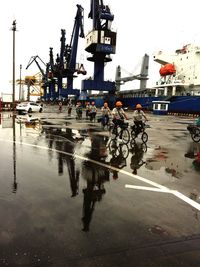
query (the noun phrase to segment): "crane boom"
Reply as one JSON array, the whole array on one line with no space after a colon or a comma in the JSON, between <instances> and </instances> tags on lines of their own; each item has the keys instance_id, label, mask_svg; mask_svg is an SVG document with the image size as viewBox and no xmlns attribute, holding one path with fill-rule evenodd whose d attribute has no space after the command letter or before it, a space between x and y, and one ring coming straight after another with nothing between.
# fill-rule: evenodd
<instances>
[{"instance_id":1,"label":"crane boom","mask_svg":"<svg viewBox=\"0 0 200 267\"><path fill-rule=\"evenodd\" d=\"M31 64L35 61L35 62L39 69L43 77L45 76L45 72L44 71L41 67L38 61L37 62L37 57L45 66L46 68L46 65L42 59L37 55L36 56L32 56L29 61L26 68L27 70Z\"/></svg>"},{"instance_id":2,"label":"crane boom","mask_svg":"<svg viewBox=\"0 0 200 267\"><path fill-rule=\"evenodd\" d=\"M146 82L148 79L149 60L149 57L146 53L143 58L141 69L141 70L140 74L136 75L131 75L127 77L121 77L121 67L119 66L117 66L116 72L116 76L115 80L116 86L117 91L120 91L120 85L121 85L129 81L138 80L140 80L140 89L142 89L146 88Z\"/></svg>"}]
</instances>

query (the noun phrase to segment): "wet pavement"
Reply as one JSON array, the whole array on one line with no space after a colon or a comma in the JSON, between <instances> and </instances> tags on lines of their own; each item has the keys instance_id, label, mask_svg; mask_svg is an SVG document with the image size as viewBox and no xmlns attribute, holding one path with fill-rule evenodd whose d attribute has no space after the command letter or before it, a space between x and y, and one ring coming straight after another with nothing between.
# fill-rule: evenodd
<instances>
[{"instance_id":1,"label":"wet pavement","mask_svg":"<svg viewBox=\"0 0 200 267\"><path fill-rule=\"evenodd\" d=\"M187 124L195 120L190 117L156 116L149 114L149 127L146 131L149 137L146 145L138 138L133 142L123 145L110 143L109 132L98 123L90 122L83 115L83 120L76 120L75 115L68 116L66 112L58 113L56 109L46 108L42 114L20 115L15 116L11 113L1 113L0 136L1 151L0 166L1 173L0 180L0 212L1 216L0 233L0 266L23 266L90 267L103 266L170 267L200 267L200 143L193 142L187 129Z\"/></svg>"}]
</instances>

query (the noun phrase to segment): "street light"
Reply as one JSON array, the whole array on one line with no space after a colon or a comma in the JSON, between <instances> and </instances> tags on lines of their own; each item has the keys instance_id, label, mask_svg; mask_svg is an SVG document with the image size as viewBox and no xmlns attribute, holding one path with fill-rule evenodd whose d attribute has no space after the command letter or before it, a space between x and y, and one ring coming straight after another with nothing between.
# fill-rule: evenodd
<instances>
[{"instance_id":1,"label":"street light","mask_svg":"<svg viewBox=\"0 0 200 267\"><path fill-rule=\"evenodd\" d=\"M19 102L22 98L22 89L21 86L22 88L21 83L22 83L21 78L21 74L22 66L20 63L20 78L19 91Z\"/></svg>"},{"instance_id":2,"label":"street light","mask_svg":"<svg viewBox=\"0 0 200 267\"><path fill-rule=\"evenodd\" d=\"M14 20L12 24L13 38L13 92L12 99L13 111L15 107L15 38L16 24L16 20Z\"/></svg>"}]
</instances>

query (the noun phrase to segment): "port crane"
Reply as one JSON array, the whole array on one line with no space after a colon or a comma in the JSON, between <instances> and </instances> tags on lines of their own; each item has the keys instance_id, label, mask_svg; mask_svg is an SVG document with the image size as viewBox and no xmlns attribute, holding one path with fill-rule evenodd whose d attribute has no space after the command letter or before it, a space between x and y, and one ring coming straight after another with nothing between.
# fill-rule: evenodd
<instances>
[{"instance_id":1,"label":"port crane","mask_svg":"<svg viewBox=\"0 0 200 267\"><path fill-rule=\"evenodd\" d=\"M70 43L66 45L65 44L66 39L65 36L66 33L64 29L61 29L61 37L60 42L61 40L60 54L58 54L54 63L53 48L50 48L50 63L51 75L57 78L58 91L58 95L59 99L68 97L68 95L79 95L80 90L73 88L73 79L78 76L73 75L77 72L77 74L81 74L85 75L86 73L83 64L77 67L76 59L77 55L78 43L79 37L83 38L85 37L84 33L83 14L84 8L83 10L82 6L77 4L77 13L76 13L74 25L71 37ZM67 78L67 84L66 88L63 88L63 78Z\"/></svg>"},{"instance_id":2,"label":"port crane","mask_svg":"<svg viewBox=\"0 0 200 267\"><path fill-rule=\"evenodd\" d=\"M114 15L112 14L108 5L104 5L103 0L91 0L89 16L88 17L92 19L93 23L92 29L86 37L86 46L85 50L92 55L86 59L94 63L94 72L93 79L86 79L82 81L82 91L92 90L103 91L107 91L111 93L115 92L115 82L107 81L104 80L104 70L105 64L112 61L111 54L115 54L116 46L116 32L112 31L111 28L112 21L114 20Z\"/></svg>"},{"instance_id":3,"label":"port crane","mask_svg":"<svg viewBox=\"0 0 200 267\"><path fill-rule=\"evenodd\" d=\"M51 86L55 87L55 83L54 81L49 79L49 63L46 64L37 54L36 56L32 56L29 61L26 68L27 70L33 62L35 62L40 71L41 75L42 75L42 79L41 84L42 84L41 88L43 89L43 93L40 94L43 95L44 100L49 100L47 99L51 97L50 94L50 93L52 90ZM28 96L30 92L29 93L30 89L29 86L33 85L33 80L27 78L28 92ZM43 69L40 65L41 62L45 67L45 72ZM40 60L40 64L39 62ZM27 77L29 77L28 75ZM31 82L28 82L29 81Z\"/></svg>"},{"instance_id":4,"label":"port crane","mask_svg":"<svg viewBox=\"0 0 200 267\"><path fill-rule=\"evenodd\" d=\"M119 92L120 90L120 86L127 82L135 80L140 80L140 89L145 89L146 87L146 83L148 79L149 61L149 56L146 54L145 54L142 61L141 70L140 74L136 75L132 75L125 77L121 77L121 66L117 66L116 71L116 76L115 80L116 86L116 91Z\"/></svg>"}]
</instances>

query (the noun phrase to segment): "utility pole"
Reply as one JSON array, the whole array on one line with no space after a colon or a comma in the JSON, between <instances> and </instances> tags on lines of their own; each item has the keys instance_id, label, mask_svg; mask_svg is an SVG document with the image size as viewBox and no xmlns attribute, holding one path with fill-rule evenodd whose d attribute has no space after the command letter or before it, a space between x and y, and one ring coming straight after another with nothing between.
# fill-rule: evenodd
<instances>
[{"instance_id":1,"label":"utility pole","mask_svg":"<svg viewBox=\"0 0 200 267\"><path fill-rule=\"evenodd\" d=\"M15 40L16 24L16 20L14 20L12 24L13 38L13 90L12 101L13 111L15 108Z\"/></svg>"},{"instance_id":2,"label":"utility pole","mask_svg":"<svg viewBox=\"0 0 200 267\"><path fill-rule=\"evenodd\" d=\"M22 89L21 82L22 84L21 75L22 66L20 63L20 78L19 91L19 102L22 98Z\"/></svg>"}]
</instances>

